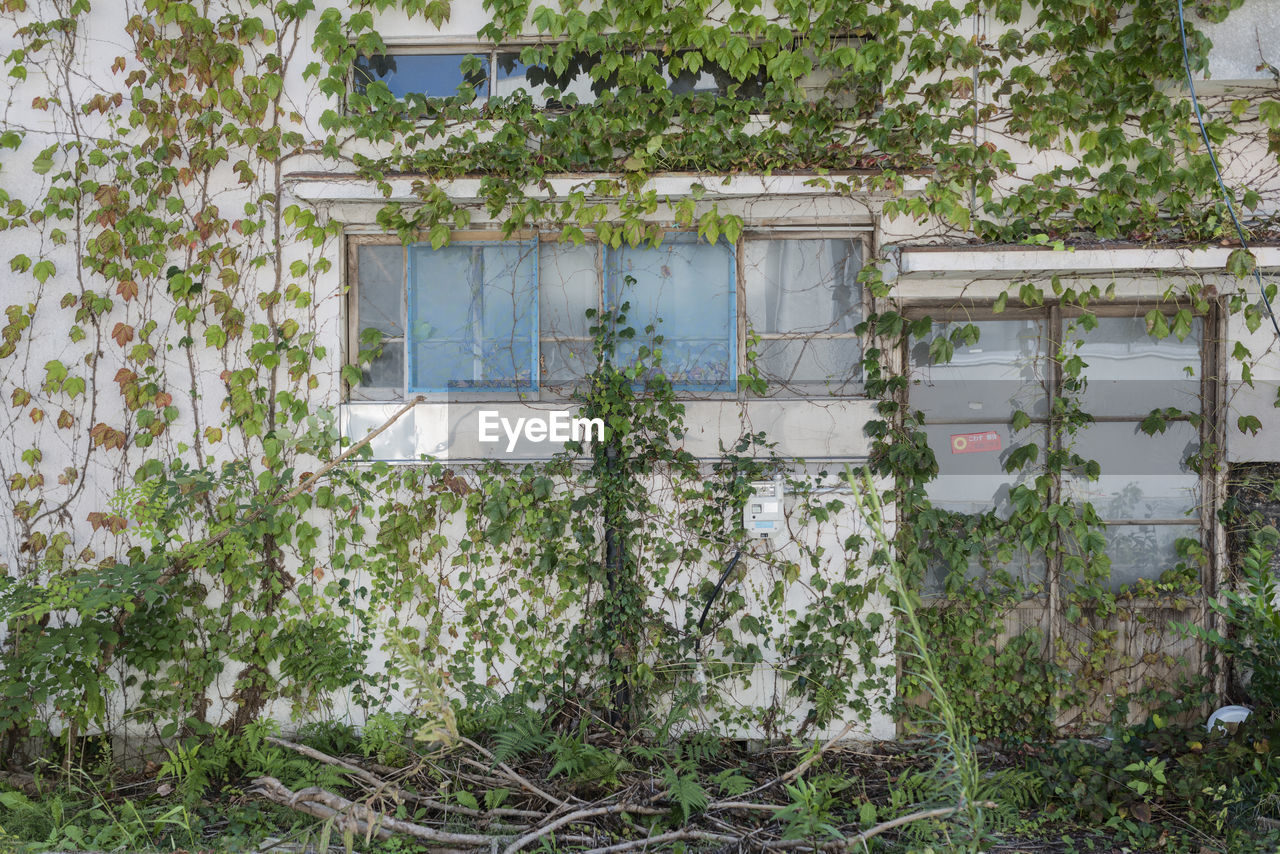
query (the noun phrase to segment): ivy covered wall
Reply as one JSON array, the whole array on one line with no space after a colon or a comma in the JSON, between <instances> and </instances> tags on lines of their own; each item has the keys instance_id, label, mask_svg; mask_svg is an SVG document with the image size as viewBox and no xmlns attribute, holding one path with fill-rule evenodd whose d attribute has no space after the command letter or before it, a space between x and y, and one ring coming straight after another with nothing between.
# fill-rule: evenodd
<instances>
[{"instance_id":1,"label":"ivy covered wall","mask_svg":"<svg viewBox=\"0 0 1280 854\"><path fill-rule=\"evenodd\" d=\"M891 733L895 692L917 709L928 700L895 670L890 599L834 477L843 461L871 465L897 507L899 544L910 571L952 579L929 627L961 653L951 674L996 731L1093 724L1111 711L1083 700L1143 692L1135 666L1173 657L1150 673L1208 674L1195 646L1170 646L1167 614L1204 620L1206 599L1231 578L1217 524L1224 459L1238 453L1266 459L1275 367L1249 252L1231 252L1219 269L1172 262L1159 273L1044 275L1038 259L1015 273L912 277L891 249L924 244L1236 245L1237 238L1187 97L1178 17L1159 2L787 3L537 2L125 2L2 2L9 90L0 145L6 283L0 366L8 441L0 450L6 660L0 728L12 748L23 732L128 725L162 736L276 716L352 713L431 682L476 702L495 690L560 708L596 702L641 722L671 705L710 705L712 722L774 734L805 727ZM711 404L658 383L642 393L618 377L599 377L578 403L620 416L623 465L587 448L537 466L392 466L346 459L335 413L371 358L348 335L348 233L382 232L443 248L460 229L536 230L565 241L639 246L676 227L735 244L747 229L817 224L868 228L861 362L866 398L840 404L840 460L795 467L787 426L801 409L764 400L748 364L737 401L695 457L681 430L706 433ZM1192 462L1204 484L1205 540L1181 547L1180 565L1135 590L1112 590L1103 516L1060 489L1065 472L1090 469L1071 441L1087 425L1085 366L1056 338L1044 341L1057 380L1046 438L1002 462L1022 480L1012 511L964 517L929 504L939 459L912 407L910 347L929 338L929 360L944 363L981 336L968 322L933 333L934 310L977 302L994 314L1051 309L1081 318L1131 296L1151 340L1186 341L1194 317L1227 333L1205 407L1142 421L1151 435L1190 422L1201 438ZM357 60L417 45L516 44L522 63L561 75L587 55L600 96L573 109L545 110L529 97L398 97L386 84L350 85ZM1257 89L1208 95L1205 131L1219 148L1227 189L1252 236L1265 240L1276 197L1274 144L1280 101ZM732 521L749 482L787 467L793 482L792 542L770 552L758 546L714 603L705 656L695 647L697 617L744 540ZM1014 547L1046 555L1046 578L992 583L969 577L972 552L1006 564ZM1198 26L1230 18L1232 3L1196 3L1187 21L1190 63L1201 70L1210 46ZM671 76L715 66L732 93L673 92ZM1130 627L1156 619L1150 650ZM625 538L622 563L608 561L611 536ZM935 561L938 541L964 545Z\"/></svg>"}]
</instances>

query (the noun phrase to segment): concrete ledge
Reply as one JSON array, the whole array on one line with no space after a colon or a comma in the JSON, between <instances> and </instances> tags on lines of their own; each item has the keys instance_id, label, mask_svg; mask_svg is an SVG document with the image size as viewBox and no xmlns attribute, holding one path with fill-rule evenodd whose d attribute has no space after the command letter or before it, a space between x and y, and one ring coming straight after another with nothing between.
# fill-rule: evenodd
<instances>
[{"instance_id":1,"label":"concrete ledge","mask_svg":"<svg viewBox=\"0 0 1280 854\"><path fill-rule=\"evenodd\" d=\"M700 186L708 200L770 196L802 197L831 195L832 191L821 183L853 182L871 186L882 174L878 172L848 172L850 173L768 175L750 174L723 176L683 173L655 175L642 185L640 192L654 191L658 196L687 197ZM375 183L354 175L303 172L286 175L285 181L294 196L307 202L411 202L419 200L412 188L424 182L422 177L404 176L389 179L390 195L385 194ZM624 180L621 175L600 173L548 177L542 184L526 188L532 196L544 198L564 198L575 192L584 192L587 198L597 198L595 188L596 182ZM464 200L479 199L482 178L467 177L437 182L450 198ZM924 188L924 180L915 176L903 176L903 195L918 193ZM890 197L889 191L868 189L868 197Z\"/></svg>"},{"instance_id":2,"label":"concrete ledge","mask_svg":"<svg viewBox=\"0 0 1280 854\"><path fill-rule=\"evenodd\" d=\"M1006 246L1001 247L901 247L897 249L899 278L1016 277L1021 274L1063 273L1068 274L1100 274L1133 271L1193 271L1218 273L1225 272L1228 257L1239 247L1171 248L1119 247L1115 248L1070 248L1059 250L1031 247ZM1250 247L1261 269L1280 270L1280 246Z\"/></svg>"}]
</instances>

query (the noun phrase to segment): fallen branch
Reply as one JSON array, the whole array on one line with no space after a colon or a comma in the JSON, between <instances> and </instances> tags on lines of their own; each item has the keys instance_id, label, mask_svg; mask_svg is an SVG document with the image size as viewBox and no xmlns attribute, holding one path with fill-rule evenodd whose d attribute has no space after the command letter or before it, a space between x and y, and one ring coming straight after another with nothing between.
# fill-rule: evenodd
<instances>
[{"instance_id":1,"label":"fallen branch","mask_svg":"<svg viewBox=\"0 0 1280 854\"><path fill-rule=\"evenodd\" d=\"M334 793L315 787L293 792L274 777L261 777L254 780L250 791L270 801L317 818L338 820L344 830L349 829L358 834L386 839L398 834L412 837L434 845L464 846L489 850L506 838L481 834L468 834L447 832L381 814Z\"/></svg>"},{"instance_id":2,"label":"fallen branch","mask_svg":"<svg viewBox=\"0 0 1280 854\"><path fill-rule=\"evenodd\" d=\"M949 817L959 811L959 807L947 807L920 811L896 818L876 825L854 836L823 846L823 850L840 850L864 843L872 838L892 829L908 824L924 820Z\"/></svg>"},{"instance_id":3,"label":"fallen branch","mask_svg":"<svg viewBox=\"0 0 1280 854\"><path fill-rule=\"evenodd\" d=\"M498 760L492 752L467 737L460 735L456 737L458 741L472 748L493 762L498 769L513 782L517 783L530 792L561 807L568 807L568 802L553 796L543 791L528 780L516 772L507 764Z\"/></svg>"},{"instance_id":4,"label":"fallen branch","mask_svg":"<svg viewBox=\"0 0 1280 854\"><path fill-rule=\"evenodd\" d=\"M514 841L504 849L503 854L514 854L530 843L553 832L559 828L574 822L599 816L622 813L631 813L647 815L655 815L666 814L670 810L632 804L616 804L611 806L582 809L562 816L550 823L537 828Z\"/></svg>"},{"instance_id":5,"label":"fallen branch","mask_svg":"<svg viewBox=\"0 0 1280 854\"><path fill-rule=\"evenodd\" d=\"M588 850L580 854L611 854L643 848L653 845L659 845L675 841L690 840L695 840L725 843L736 843L742 838L736 835L715 834L706 831L688 830L679 830L658 835Z\"/></svg>"},{"instance_id":6,"label":"fallen branch","mask_svg":"<svg viewBox=\"0 0 1280 854\"><path fill-rule=\"evenodd\" d=\"M762 811L774 812L785 809L787 805L739 801L717 801L709 804L706 809L707 812L725 810Z\"/></svg>"},{"instance_id":7,"label":"fallen branch","mask_svg":"<svg viewBox=\"0 0 1280 854\"><path fill-rule=\"evenodd\" d=\"M847 722L840 732L828 740L815 752L789 771L770 780L744 793L743 797L758 793L774 786L789 782L802 774L827 752L845 737L854 727L854 722Z\"/></svg>"},{"instance_id":8,"label":"fallen branch","mask_svg":"<svg viewBox=\"0 0 1280 854\"><path fill-rule=\"evenodd\" d=\"M269 736L264 740L275 745L293 751L318 762L338 767L351 773L359 779L379 790L394 789L392 785L357 765L329 755L308 746Z\"/></svg>"},{"instance_id":9,"label":"fallen branch","mask_svg":"<svg viewBox=\"0 0 1280 854\"><path fill-rule=\"evenodd\" d=\"M267 741L283 748L291 750L316 761L347 770L379 792L388 792L395 798L412 802L440 812L487 820L495 818L515 818L541 820L548 816L545 812L512 808L497 808L490 810L474 809L457 804L444 803L434 798L399 788L394 784L377 776L362 766L324 753L308 746L269 736ZM382 766L385 773L401 773L402 769L395 769ZM516 828L514 832L522 832L528 829L527 825Z\"/></svg>"},{"instance_id":10,"label":"fallen branch","mask_svg":"<svg viewBox=\"0 0 1280 854\"><path fill-rule=\"evenodd\" d=\"M880 823L856 835L824 844L821 850L828 851L842 851L857 845L864 845L870 839L883 833L901 826L919 821L949 817L960 811L962 807L942 807L919 811ZM982 802L977 805L987 808L996 808L997 804L990 802Z\"/></svg>"}]
</instances>

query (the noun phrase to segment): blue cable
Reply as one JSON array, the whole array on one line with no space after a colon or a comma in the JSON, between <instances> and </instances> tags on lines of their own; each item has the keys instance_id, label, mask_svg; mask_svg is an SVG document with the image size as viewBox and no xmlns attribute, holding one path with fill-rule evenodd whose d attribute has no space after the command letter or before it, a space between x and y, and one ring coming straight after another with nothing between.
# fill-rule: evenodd
<instances>
[{"instance_id":1,"label":"blue cable","mask_svg":"<svg viewBox=\"0 0 1280 854\"><path fill-rule=\"evenodd\" d=\"M1184 0L1177 0L1178 16L1183 57L1194 114L1220 188L1243 249L1248 250L1245 234L1237 217L1231 196L1226 186L1203 120L1196 93L1187 44L1184 11ZM1253 273L1263 300L1278 338L1280 338L1280 327L1255 262Z\"/></svg>"}]
</instances>

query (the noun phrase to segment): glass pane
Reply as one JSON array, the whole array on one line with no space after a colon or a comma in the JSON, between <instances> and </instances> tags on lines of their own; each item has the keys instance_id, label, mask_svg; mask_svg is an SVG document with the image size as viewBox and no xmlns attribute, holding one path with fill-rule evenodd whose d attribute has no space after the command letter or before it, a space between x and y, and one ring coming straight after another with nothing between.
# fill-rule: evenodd
<instances>
[{"instance_id":1,"label":"glass pane","mask_svg":"<svg viewBox=\"0 0 1280 854\"><path fill-rule=\"evenodd\" d=\"M543 338L587 338L590 334L588 329L598 321L587 319L585 312L589 309L599 309L600 283L597 268L597 245L590 243L578 247L572 244L541 243L539 251L539 321Z\"/></svg>"},{"instance_id":2,"label":"glass pane","mask_svg":"<svg viewBox=\"0 0 1280 854\"><path fill-rule=\"evenodd\" d=\"M623 360L633 358L640 341L650 341L644 329L651 324L664 339L662 371L675 383L692 387L731 390L736 386L736 367L730 363L737 330L735 314L733 254L726 244L697 242L695 236L669 236L659 247L625 247L608 251L610 305L631 304L625 321L636 333L636 339L621 346L619 356Z\"/></svg>"},{"instance_id":3,"label":"glass pane","mask_svg":"<svg viewBox=\"0 0 1280 854\"><path fill-rule=\"evenodd\" d=\"M360 332L373 327L387 337L401 337L404 333L403 313L404 299L404 251L401 245L363 245L358 247L357 256L358 281L357 286L357 314Z\"/></svg>"},{"instance_id":4,"label":"glass pane","mask_svg":"<svg viewBox=\"0 0 1280 854\"><path fill-rule=\"evenodd\" d=\"M572 342L544 340L540 351L543 385L553 387L570 387L578 380L586 376L594 367L593 346L591 342Z\"/></svg>"},{"instance_id":5,"label":"glass pane","mask_svg":"<svg viewBox=\"0 0 1280 854\"><path fill-rule=\"evenodd\" d=\"M411 386L414 390L501 389L512 390L532 387L537 382L532 372L535 343L536 247L533 243L454 244L436 251L421 243L410 248L410 298L413 356Z\"/></svg>"},{"instance_id":6,"label":"glass pane","mask_svg":"<svg viewBox=\"0 0 1280 854\"><path fill-rule=\"evenodd\" d=\"M733 97L742 98L762 98L766 75L763 68L741 81L735 79L733 75L718 64L704 61L696 72L683 68L678 74L672 75L667 62L662 61L662 78L667 81L669 90L676 95L707 93L722 96L728 95L731 86L736 86Z\"/></svg>"},{"instance_id":7,"label":"glass pane","mask_svg":"<svg viewBox=\"0 0 1280 854\"><path fill-rule=\"evenodd\" d=\"M1148 335L1144 317L1125 318L1105 317L1097 319L1097 327L1087 332L1078 325L1066 333L1070 339L1080 341L1078 353L1087 365L1085 375L1088 382L1080 401L1084 410L1095 415L1144 415L1157 408L1174 407L1190 412L1200 412L1200 353L1202 322L1200 318L1193 319L1191 334L1182 342L1173 337L1157 339Z\"/></svg>"},{"instance_id":8,"label":"glass pane","mask_svg":"<svg viewBox=\"0 0 1280 854\"><path fill-rule=\"evenodd\" d=\"M402 416L371 440L369 446L375 460L416 460L418 456L414 411ZM389 405L355 404L341 407L341 422L344 435L353 443L361 440L387 423L400 407L399 404Z\"/></svg>"},{"instance_id":9,"label":"glass pane","mask_svg":"<svg viewBox=\"0 0 1280 854\"><path fill-rule=\"evenodd\" d=\"M801 338L797 339L770 339L759 342L756 366L768 383L770 392L790 390L810 394L849 395L861 393L860 345L856 338Z\"/></svg>"},{"instance_id":10,"label":"glass pane","mask_svg":"<svg viewBox=\"0 0 1280 854\"><path fill-rule=\"evenodd\" d=\"M801 239L751 240L744 244L744 288L748 321L753 330L760 333L852 332L861 319L860 290L856 278L861 266L861 243L853 238Z\"/></svg>"},{"instance_id":11,"label":"glass pane","mask_svg":"<svg viewBox=\"0 0 1280 854\"><path fill-rule=\"evenodd\" d=\"M937 338L950 335L953 329L968 324L959 321L934 323L929 337L914 342L909 353L913 379L910 392L911 406L924 412L928 420L936 422L983 418L1006 421L1019 409L1034 417L1044 417L1048 414L1046 361L1043 352L1045 320L1024 318L1020 319L975 321L970 324L978 329L978 340L973 344L956 343L951 361L941 364L931 364L930 345Z\"/></svg>"},{"instance_id":12,"label":"glass pane","mask_svg":"<svg viewBox=\"0 0 1280 854\"><path fill-rule=\"evenodd\" d=\"M462 54L402 54L357 57L354 67L354 87L357 92L364 92L369 83L380 81L386 84L394 96L402 98L409 94L417 94L431 98L450 97L458 94L459 87L469 84L480 98L488 95L488 57L484 55ZM463 67L479 60L480 70L467 73Z\"/></svg>"},{"instance_id":13,"label":"glass pane","mask_svg":"<svg viewBox=\"0 0 1280 854\"><path fill-rule=\"evenodd\" d=\"M363 367L361 382L362 388L385 388L394 389L398 394L404 387L404 346L402 342L387 342L383 341L381 355Z\"/></svg>"},{"instance_id":14,"label":"glass pane","mask_svg":"<svg viewBox=\"0 0 1280 854\"><path fill-rule=\"evenodd\" d=\"M1166 571L1172 569L1183 560L1178 557L1175 544L1178 539L1187 538L1199 541L1200 533L1198 526L1156 526L1110 525L1106 531L1108 555L1111 559L1111 589L1117 590L1142 578L1157 579Z\"/></svg>"},{"instance_id":15,"label":"glass pane","mask_svg":"<svg viewBox=\"0 0 1280 854\"><path fill-rule=\"evenodd\" d=\"M992 423L979 425L931 425L924 428L930 447L933 451L939 467L939 475L926 485L926 493L932 504L939 509L970 514L979 514L995 509L1002 516L1010 515L1009 495L1013 486L1020 484L1032 485L1044 459L1045 435L1043 428L1034 428L1013 433L1007 423ZM1003 464L1013 450L1026 444L1036 444L1039 450L1035 461L1027 464L1020 473L1004 472Z\"/></svg>"},{"instance_id":16,"label":"glass pane","mask_svg":"<svg viewBox=\"0 0 1280 854\"><path fill-rule=\"evenodd\" d=\"M497 54L497 63L493 85L493 95L506 96L522 91L528 92L535 105L558 107L571 95L576 105L593 103L603 91L613 88L612 80L591 81L590 70L601 60L598 54L578 53L570 56L563 73L557 74L549 64L527 64L520 61L521 52L502 52Z\"/></svg>"},{"instance_id":17,"label":"glass pane","mask_svg":"<svg viewBox=\"0 0 1280 854\"><path fill-rule=\"evenodd\" d=\"M968 581L976 583L980 588L989 590L996 586L993 582L998 573L1006 573L1012 582L1028 586L1046 584L1047 566L1043 552L1036 552L1033 556L1024 548L1018 547L1010 550L1007 561L1002 561L995 547L982 543L974 544L982 556L972 555L967 558L964 576ZM937 559L930 562L927 567L924 582L925 595L937 596L946 593L946 579L948 575L948 562L939 555ZM983 557L989 562L987 566L983 566Z\"/></svg>"},{"instance_id":18,"label":"glass pane","mask_svg":"<svg viewBox=\"0 0 1280 854\"><path fill-rule=\"evenodd\" d=\"M1064 474L1063 493L1079 502L1090 501L1103 519L1180 519L1198 506L1198 476L1185 462L1199 448L1197 429L1184 422L1170 422L1165 432L1148 436L1131 423L1096 423L1080 429L1071 448L1082 457L1099 463L1102 475L1092 482L1078 474Z\"/></svg>"}]
</instances>

